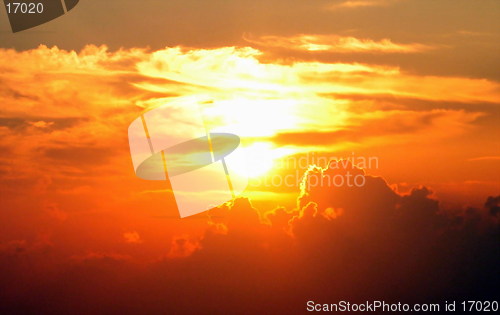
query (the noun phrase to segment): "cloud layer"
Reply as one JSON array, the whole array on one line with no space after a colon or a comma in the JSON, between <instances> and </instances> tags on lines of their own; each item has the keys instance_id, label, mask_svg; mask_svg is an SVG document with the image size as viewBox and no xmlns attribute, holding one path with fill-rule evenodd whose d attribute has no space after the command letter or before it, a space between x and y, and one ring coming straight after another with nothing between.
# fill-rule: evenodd
<instances>
[{"instance_id":1,"label":"cloud layer","mask_svg":"<svg viewBox=\"0 0 500 315\"><path fill-rule=\"evenodd\" d=\"M412 53L424 52L433 49L433 47L421 44L401 44L395 43L388 39L383 39L379 41L375 41L368 39L360 39L353 37L344 37L336 35L325 35L303 34L289 37L271 36L263 36L256 38L245 36L245 40L252 44L266 47L279 48L302 51L317 52L344 53Z\"/></svg>"},{"instance_id":2,"label":"cloud layer","mask_svg":"<svg viewBox=\"0 0 500 315\"><path fill-rule=\"evenodd\" d=\"M248 199L241 198L211 211L204 235L197 239L187 235L174 237L168 254L156 261L140 262L128 254L92 252L57 261L55 265L45 265L54 258L55 252L52 244L39 243L30 245L22 241L3 243L0 249L0 262L4 275L11 275L3 280L3 309L21 311L63 311L75 307L80 311L135 313L168 312L182 313L203 312L233 312L236 308L244 313L263 312L302 312L308 299L329 304L345 299L354 302L378 299L390 302L412 303L467 298L494 298L498 281L498 210L498 197L488 199L484 209L469 209L454 215L443 211L428 189L423 187L412 190L409 194L400 194L392 190L382 178L366 175L360 170L347 165L340 169L309 169L295 210L278 208L261 215ZM325 176L349 170L365 175L367 184L362 188L336 188L328 185L307 189L307 182L314 176ZM29 262L37 262L38 268L30 270L28 278L19 277ZM30 290L20 289L28 282L37 284Z\"/></svg>"},{"instance_id":3,"label":"cloud layer","mask_svg":"<svg viewBox=\"0 0 500 315\"><path fill-rule=\"evenodd\" d=\"M440 300L448 298L488 298L495 289L498 255L498 180L494 177L498 168L493 133L497 131L498 81L455 76L422 76L397 67L370 63L346 62L268 60L263 51L249 47L229 47L209 49L167 48L159 50L135 49L109 50L105 47L89 46L79 52L43 47L28 51L0 50L0 148L1 230L0 239L1 301L3 310L22 312L61 312L69 310L131 313L200 311L221 312L234 310L235 305L252 314L262 310L262 305L269 305L268 312L297 312L309 298L328 303L338 299L403 298L408 302ZM328 155L349 152L380 156L382 178L351 168L366 178L367 186L358 189L326 186L268 190L265 198L241 198L195 218L179 221L174 201L162 183L143 181L135 177L129 155L126 128L143 111L170 101L190 101L212 98L211 113L239 125L242 137L276 158L313 151ZM307 170L306 181L346 170L325 170L313 167ZM424 182L440 189L419 187Z\"/></svg>"}]
</instances>

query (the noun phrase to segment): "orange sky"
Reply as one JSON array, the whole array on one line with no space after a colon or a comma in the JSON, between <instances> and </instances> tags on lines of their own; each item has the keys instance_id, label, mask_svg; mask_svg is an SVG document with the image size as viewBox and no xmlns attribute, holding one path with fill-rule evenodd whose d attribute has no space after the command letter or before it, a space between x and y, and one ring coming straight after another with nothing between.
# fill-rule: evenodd
<instances>
[{"instance_id":1,"label":"orange sky","mask_svg":"<svg viewBox=\"0 0 500 315\"><path fill-rule=\"evenodd\" d=\"M86 180L99 184L103 178L102 171L109 172L106 181L121 175L133 180L124 130L139 113L178 98L187 100L212 99L216 101L211 112L236 125L237 132L244 139L248 152L256 157L255 176L274 165L280 166L280 160L299 154L314 153L325 157L374 156L379 159L378 168L368 171L387 178L390 184L412 187L424 184L430 186L447 201L458 201L476 205L498 190L497 174L491 168L498 168L498 148L495 137L487 136L498 133L497 120L497 101L500 95L500 86L496 81L461 77L420 76L407 73L401 68L358 63L331 63L302 61L291 63L260 61L265 52L251 47L238 48L196 49L168 48L156 51L133 49L110 52L104 47L89 46L77 53L42 46L38 49L22 52L3 50L2 101L3 145L9 154L4 163L5 179L44 178L75 181L57 188L66 191L89 189L89 183L78 184L81 174ZM98 173L86 173L94 167L103 170Z\"/></svg>"},{"instance_id":2,"label":"orange sky","mask_svg":"<svg viewBox=\"0 0 500 315\"><path fill-rule=\"evenodd\" d=\"M41 27L18 34L10 34L1 9L0 19L0 266L11 268L8 258L23 261L15 272L23 273L24 263L37 262L36 277L58 272L59 265L127 261L126 271L146 278L161 272L164 263L173 269L201 261L211 268L221 262L216 257L230 257L245 266L256 262L237 255L238 241L259 260L257 265L284 282L311 258L314 263L316 255L305 248L312 245L329 249L330 240L347 239L356 243L392 244L391 237L417 244L420 234L433 243L433 224L441 224L436 214L448 211L466 221L474 215L482 218L480 229L498 223L498 216L488 217L494 206L483 206L488 197L500 194L500 163L499 128L500 82L498 68L500 5L490 0L476 6L466 1L289 1L267 1L203 2L191 1L144 1L139 11L136 1L81 2L71 13ZM189 102L208 99L215 101L208 111L235 126L252 161L249 186L242 200L207 213L180 220L172 198L163 182L141 180L135 176L128 145L127 128L141 113L169 102ZM262 182L277 175L306 173L313 153L316 158L377 157L378 167L365 169L370 185L362 191L320 189L308 192L299 186L267 186ZM384 237L373 225L396 223L411 227L413 222L422 232L391 230ZM286 159L307 157L310 161L306 167L284 167ZM330 250L349 258L358 249L339 246ZM454 234L442 244L459 247ZM318 278L296 278L311 286ZM366 269L364 275L375 282L378 277ZM376 254L363 247L367 254L377 264ZM431 249L416 247L424 255L432 255ZM114 279L107 267L103 267L109 283ZM280 268L289 258L298 264ZM342 262L334 261L335 268L345 268ZM157 288L173 290L163 282ZM80 286L92 297L92 289ZM347 292L358 294L353 285ZM415 279L408 276L409 289ZM392 216L403 208L405 214ZM368 212L369 204L378 212ZM309 169L310 174L324 171Z\"/></svg>"}]
</instances>

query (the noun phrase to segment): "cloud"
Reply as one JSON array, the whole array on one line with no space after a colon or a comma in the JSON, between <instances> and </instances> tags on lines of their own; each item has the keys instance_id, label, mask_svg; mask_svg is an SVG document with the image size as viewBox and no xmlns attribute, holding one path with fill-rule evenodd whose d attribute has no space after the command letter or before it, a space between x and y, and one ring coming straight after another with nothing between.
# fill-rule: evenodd
<instances>
[{"instance_id":1,"label":"cloud","mask_svg":"<svg viewBox=\"0 0 500 315\"><path fill-rule=\"evenodd\" d=\"M383 39L379 41L368 39L360 39L353 37L345 37L337 35L301 34L290 37L269 35L256 38L246 34L244 38L247 42L261 47L272 48L279 48L292 50L313 52L344 53L373 53L377 54L384 53L417 53L424 52L437 48L432 46L417 43L407 44L400 44L392 42L390 39Z\"/></svg>"},{"instance_id":2,"label":"cloud","mask_svg":"<svg viewBox=\"0 0 500 315\"><path fill-rule=\"evenodd\" d=\"M328 10L351 9L371 7L376 7L387 6L403 1L401 0L348 0L346 1L340 1L340 3L336 3L332 4L327 7Z\"/></svg>"},{"instance_id":3,"label":"cloud","mask_svg":"<svg viewBox=\"0 0 500 315\"><path fill-rule=\"evenodd\" d=\"M270 60L265 59L265 50L248 47L227 47L208 49L169 47L154 51L143 49L126 49L111 51L105 47L88 46L77 52L41 46L28 51L0 50L0 67L7 70L0 74L3 89L0 93L0 133L4 155L0 156L1 187L17 196L12 190L21 186L28 192L36 189L36 181L49 173L53 180L50 192L55 194L46 200L59 204L62 209L77 207L91 209L96 206L104 209L110 205L86 205L98 195L107 202L114 203L109 196L129 192L122 186L137 187L147 184L134 182L130 165L127 136L123 131L141 112L169 102L189 102L212 99L216 102L206 106L216 118L238 127L237 132L250 145L254 142L264 148L260 152L272 162L285 155L300 153L310 149L319 151L368 149L407 144L408 154L417 156L420 144L430 145L445 140L451 143L458 141L469 147L488 139L472 133L489 131L500 86L495 81L462 77L425 76L414 74L398 67L370 63ZM474 156L495 155L487 150L493 146L485 143ZM443 157L447 165L455 165L471 156L458 159L451 157ZM137 191L164 191L165 186L140 187ZM64 192L72 192L78 202L71 203ZM67 198L66 203L55 202L59 198ZM282 203L269 195L265 198ZM464 174L463 181L472 179ZM110 181L104 184L103 175Z\"/></svg>"},{"instance_id":4,"label":"cloud","mask_svg":"<svg viewBox=\"0 0 500 315\"><path fill-rule=\"evenodd\" d=\"M486 209L467 209L464 213L443 212L430 190L421 186L404 195L392 190L384 179L367 174L347 163L337 163L341 168L310 168L304 180L296 209L275 208L264 216L248 199L239 198L210 212L210 224L199 241L188 235L173 237L169 253L160 260L137 263L128 254L91 251L81 255L75 255L58 267L49 280L36 275L14 285L15 289L26 281L37 279L37 287L30 291L20 290L16 296L7 296L5 308L16 307L21 310L39 309L45 311L85 306L89 299L93 300L92 309L109 312L134 313L139 310L146 312L166 311L180 313L217 310L230 312L237 306L253 312L266 310L275 313L285 310L301 310L309 299L321 301L337 294L343 294L350 299L397 299L409 303L444 295L446 299L470 297L493 298L497 282L494 276L498 267L498 223L493 215L484 211L498 206L498 197L489 198ZM338 175L349 171L366 177L365 187L343 187L308 185L313 176ZM10 242L9 248L24 247L25 242ZM18 304L19 299L30 300L29 304ZM264 303L273 295L273 304ZM64 289L63 283L72 284ZM5 262L0 254L0 264ZM122 303L115 303L117 297Z\"/></svg>"},{"instance_id":5,"label":"cloud","mask_svg":"<svg viewBox=\"0 0 500 315\"><path fill-rule=\"evenodd\" d=\"M500 156L483 156L481 157L477 157L468 159L468 161L496 161L500 160Z\"/></svg>"},{"instance_id":6,"label":"cloud","mask_svg":"<svg viewBox=\"0 0 500 315\"><path fill-rule=\"evenodd\" d=\"M330 146L338 146L345 142L364 143L371 141L383 140L386 144L391 143L399 143L411 141L415 141L426 134L434 139L451 137L462 133L470 125L483 114L466 112L462 110L434 110L421 112L400 110L391 110L382 112L373 112L369 114L362 114L344 122L344 126L340 126L333 130L311 130L280 132L272 137L272 141L283 146L290 145L299 147L320 148L326 148Z\"/></svg>"},{"instance_id":7,"label":"cloud","mask_svg":"<svg viewBox=\"0 0 500 315\"><path fill-rule=\"evenodd\" d=\"M16 253L20 253L25 251L27 246L27 242L24 240L12 240L12 241L0 243L0 252L3 254L11 255Z\"/></svg>"},{"instance_id":8,"label":"cloud","mask_svg":"<svg viewBox=\"0 0 500 315\"><path fill-rule=\"evenodd\" d=\"M210 49L165 48L157 51L137 50L109 51L105 48L91 46L77 52L44 47L28 51L0 50L0 78L7 88L1 89L0 134L2 138L0 163L2 198L2 242L0 246L0 297L4 309L28 313L78 309L84 312L123 313L194 312L231 313L237 307L250 313L293 313L303 309L306 299L330 301L332 296L364 299L385 298L408 302L439 298L485 300L496 292L498 260L498 197L493 194L484 207L446 209L429 188L416 187L403 194L393 190L387 180L348 166L338 169L309 168L301 188L294 187L293 198L278 201L292 205L275 209L272 203L241 198L190 220L178 221L175 202L161 182L145 182L134 177L129 156L126 132L128 125L142 111L183 96L182 101L193 101L185 95L199 94L221 100L218 110L247 122L244 135L256 138L267 136L272 144L304 147L312 143L321 148L333 141L358 142L367 148L376 138L376 152L396 147L394 167L400 167L401 177L422 170L411 166L412 161L428 169L419 176L430 176L457 162L462 173L466 158L495 155L478 149L492 147L480 144L482 137L475 137L471 147L461 145L472 129L492 134L485 123L498 99L498 83L491 80L415 75L397 67L372 64L309 61L286 62L264 62L261 49L230 47ZM364 187L340 187L312 184L325 176L345 176L348 170L366 180ZM464 157L444 156L446 144L466 151ZM51 237L37 240L36 234L48 230ZM428 158L413 155L418 149L424 150ZM159 194L143 194L139 191L163 191ZM145 239L140 247L127 244Z\"/></svg>"},{"instance_id":9,"label":"cloud","mask_svg":"<svg viewBox=\"0 0 500 315\"><path fill-rule=\"evenodd\" d=\"M140 236L138 232L132 231L134 232L127 232L123 233L123 237L126 243L135 244L141 244L143 241Z\"/></svg>"},{"instance_id":10,"label":"cloud","mask_svg":"<svg viewBox=\"0 0 500 315\"><path fill-rule=\"evenodd\" d=\"M89 252L81 255L74 255L69 258L77 265L84 264L98 264L102 262L106 264L115 264L124 262L130 260L131 258L130 256L116 253Z\"/></svg>"},{"instance_id":11,"label":"cloud","mask_svg":"<svg viewBox=\"0 0 500 315\"><path fill-rule=\"evenodd\" d=\"M486 202L485 203L485 207L490 210L489 211L492 216L498 216L500 213L500 196L492 197L494 196L489 196Z\"/></svg>"},{"instance_id":12,"label":"cloud","mask_svg":"<svg viewBox=\"0 0 500 315\"><path fill-rule=\"evenodd\" d=\"M187 257L191 255L200 248L199 241L191 238L185 235L186 236L178 236L174 237L172 241L170 250L166 257L170 258L178 258Z\"/></svg>"},{"instance_id":13,"label":"cloud","mask_svg":"<svg viewBox=\"0 0 500 315\"><path fill-rule=\"evenodd\" d=\"M26 117L0 117L0 125L17 131L42 132L50 132L55 130L59 130L73 127L86 120L83 118L73 118L71 117L59 118L28 116Z\"/></svg>"},{"instance_id":14,"label":"cloud","mask_svg":"<svg viewBox=\"0 0 500 315\"><path fill-rule=\"evenodd\" d=\"M341 291L351 298L402 298L412 300L428 297L447 291L447 296L455 297L474 293L481 296L490 296L495 285L491 278L495 263L495 255L483 249L473 251L479 256L458 265L450 262L469 257L468 251L476 247L478 242L492 250L496 246L493 234L497 224L490 215L478 209L472 209L462 215L443 213L430 190L424 187L417 187L407 194L399 194L393 191L382 178L370 176L346 164L345 169L310 169L299 197L298 209L290 210L279 208L267 213L266 218L257 219L257 211L248 200L239 199L236 204L221 208L227 213L219 218L227 224L239 215L243 221L254 210L253 220L248 220L244 230L239 226L229 227L226 234L214 234L208 233L202 241L203 246L186 259L187 264L200 264L211 269L225 267L226 277L233 273L228 264L244 267L249 278L245 275L238 276L239 282L247 285L255 281L273 287L272 282L286 283L287 288L273 292L278 301L292 296L301 300L294 307L300 307L306 296L312 296L316 299L326 298ZM345 174L346 170L366 176L366 185L360 188L336 187L331 185L313 186L306 184L314 176ZM465 269L475 274L457 286L456 281L461 278ZM480 222L489 222L489 231L483 234ZM222 257L230 257L227 265L222 262ZM424 270L429 277L417 277ZM253 229L253 234L247 234L242 231ZM398 285L397 293L392 289ZM285 307L284 301L278 309ZM205 279L214 279L209 275Z\"/></svg>"},{"instance_id":15,"label":"cloud","mask_svg":"<svg viewBox=\"0 0 500 315\"><path fill-rule=\"evenodd\" d=\"M0 255L2 258L9 257L23 257L44 254L51 250L54 244L51 239L50 235L41 233L37 234L34 240L16 240L4 241L0 242Z\"/></svg>"},{"instance_id":16,"label":"cloud","mask_svg":"<svg viewBox=\"0 0 500 315\"><path fill-rule=\"evenodd\" d=\"M54 203L45 203L44 208L45 212L50 216L55 219L62 222L67 220L68 218L68 213L64 211L59 208L58 204Z\"/></svg>"},{"instance_id":17,"label":"cloud","mask_svg":"<svg viewBox=\"0 0 500 315\"><path fill-rule=\"evenodd\" d=\"M108 147L99 148L92 145L84 146L74 146L70 144L66 144L65 146L61 147L50 147L42 149L43 155L51 161L56 161L59 165L64 164L77 166L77 163L90 164L102 164L108 160L110 155L113 155L113 149Z\"/></svg>"}]
</instances>

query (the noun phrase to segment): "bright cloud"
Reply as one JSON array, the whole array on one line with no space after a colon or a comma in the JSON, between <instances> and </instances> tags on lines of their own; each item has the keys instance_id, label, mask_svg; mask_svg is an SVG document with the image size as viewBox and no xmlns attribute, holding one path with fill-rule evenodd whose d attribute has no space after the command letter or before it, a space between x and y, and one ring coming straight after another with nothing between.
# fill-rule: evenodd
<instances>
[{"instance_id":1,"label":"bright cloud","mask_svg":"<svg viewBox=\"0 0 500 315\"><path fill-rule=\"evenodd\" d=\"M142 111L173 101L214 101L204 103L210 118L223 119L227 124L236 126L238 133L249 141L248 145L260 155L276 158L310 148L309 143L319 150L332 150L332 141L316 142L320 137L337 136L336 149L348 149L352 146L382 146L392 143L430 141L460 135L469 130L482 117L489 117L488 109L500 99L500 83L484 79L416 75L395 67L363 63L332 63L300 60L289 62L262 60L263 50L247 47L228 47L213 49L188 49L177 47L153 51L134 49L111 52L105 47L88 46L79 53L41 46L37 49L20 52L0 49L0 103L0 130L2 145L11 157L1 159L0 169L3 177L10 180L36 175L77 179L83 174L91 174L87 180L65 186L66 190L90 192L92 176L111 174L117 176L130 169L126 133L128 125ZM478 156L492 154L477 151Z\"/></svg>"},{"instance_id":2,"label":"bright cloud","mask_svg":"<svg viewBox=\"0 0 500 315\"><path fill-rule=\"evenodd\" d=\"M345 1L341 1L340 3L336 3L328 5L327 7L329 10L348 9L354 9L358 8L371 7L388 6L394 4L394 3L402 1L403 0L349 0Z\"/></svg>"},{"instance_id":3,"label":"bright cloud","mask_svg":"<svg viewBox=\"0 0 500 315\"><path fill-rule=\"evenodd\" d=\"M360 39L353 37L346 37L335 35L302 34L288 37L268 35L256 38L246 35L244 39L250 43L265 47L282 48L300 51L319 52L344 53L414 53L423 52L434 49L436 47L417 43L405 44L395 43L389 39L383 39L379 41L368 39Z\"/></svg>"}]
</instances>

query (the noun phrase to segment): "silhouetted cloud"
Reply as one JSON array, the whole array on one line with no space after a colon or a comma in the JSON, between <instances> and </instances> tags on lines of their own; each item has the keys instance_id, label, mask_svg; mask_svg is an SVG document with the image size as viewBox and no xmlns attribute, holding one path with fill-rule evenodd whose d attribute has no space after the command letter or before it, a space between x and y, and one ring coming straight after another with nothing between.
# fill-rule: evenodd
<instances>
[{"instance_id":1,"label":"silhouetted cloud","mask_svg":"<svg viewBox=\"0 0 500 315\"><path fill-rule=\"evenodd\" d=\"M485 204L485 207L490 210L489 211L492 216L498 216L498 215L500 212L500 196L495 196L497 197L489 196Z\"/></svg>"},{"instance_id":2,"label":"silhouetted cloud","mask_svg":"<svg viewBox=\"0 0 500 315\"><path fill-rule=\"evenodd\" d=\"M296 312L303 310L308 300L328 301L334 297L343 297L351 301L378 299L389 301L418 302L465 298L494 298L498 278L498 219L480 209L470 209L459 215L443 211L429 189L423 187L414 189L408 194L400 194L393 191L382 178L370 176L350 165L340 163L344 167L327 169L310 168L304 180L296 209L275 209L263 217L247 198L239 198L210 212L210 225L199 242L189 235L173 238L170 253L160 260L139 264L126 254L90 252L73 256L64 264L60 265L50 281L36 275L37 287L30 291L20 291L18 296L9 296L5 308L21 311L36 309L44 311L65 310L76 305L85 310L84 301L92 300L92 309L96 311L129 313L166 311L179 313L216 311L231 312L236 307L249 311ZM345 175L348 170L366 178L365 187L308 186L314 176ZM26 242L12 242L2 246L2 252L24 248ZM486 207L498 207L498 197L489 199ZM61 289L63 283L70 283L69 292ZM22 299L31 303L17 304ZM273 303L265 303L271 295ZM23 286L23 281L14 286ZM2 266L6 258L2 256Z\"/></svg>"}]
</instances>

